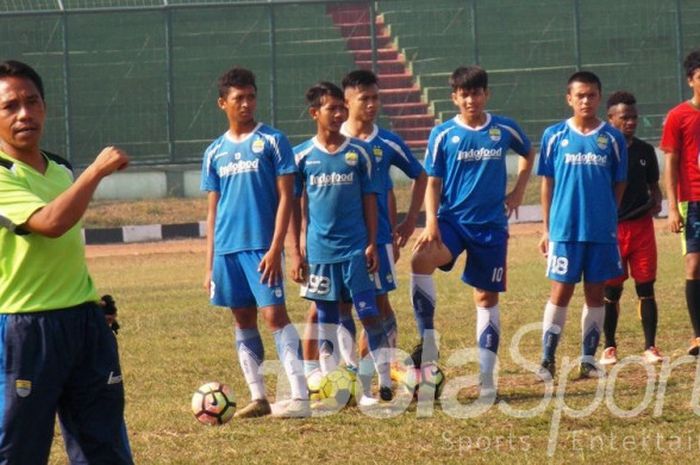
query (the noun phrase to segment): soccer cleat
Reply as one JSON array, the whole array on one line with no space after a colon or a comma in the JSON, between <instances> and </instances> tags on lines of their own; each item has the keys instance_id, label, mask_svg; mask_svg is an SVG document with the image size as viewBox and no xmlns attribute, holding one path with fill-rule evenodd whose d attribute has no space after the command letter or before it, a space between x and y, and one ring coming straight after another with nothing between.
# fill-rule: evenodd
<instances>
[{"instance_id":1,"label":"soccer cleat","mask_svg":"<svg viewBox=\"0 0 700 465\"><path fill-rule=\"evenodd\" d=\"M554 377L556 369L556 365L555 360L543 360L537 372L536 371L536 376L540 381L544 382L551 381Z\"/></svg>"},{"instance_id":2,"label":"soccer cleat","mask_svg":"<svg viewBox=\"0 0 700 465\"><path fill-rule=\"evenodd\" d=\"M359 401L358 405L362 407L371 407L377 405L379 402L376 398L369 396L363 394Z\"/></svg>"},{"instance_id":3,"label":"soccer cleat","mask_svg":"<svg viewBox=\"0 0 700 465\"><path fill-rule=\"evenodd\" d=\"M604 377L604 371L595 366L593 363L587 362L582 362L579 367L579 379L598 378Z\"/></svg>"},{"instance_id":4,"label":"soccer cleat","mask_svg":"<svg viewBox=\"0 0 700 465\"><path fill-rule=\"evenodd\" d=\"M393 398L393 393L391 387L387 386L382 386L379 391L380 399L383 401L388 402L392 400Z\"/></svg>"},{"instance_id":5,"label":"soccer cleat","mask_svg":"<svg viewBox=\"0 0 700 465\"><path fill-rule=\"evenodd\" d=\"M618 362L616 351L616 347L612 346L605 348L599 361L600 365L612 365Z\"/></svg>"},{"instance_id":6,"label":"soccer cleat","mask_svg":"<svg viewBox=\"0 0 700 465\"><path fill-rule=\"evenodd\" d=\"M695 337L695 338L691 340L691 344L687 351L688 355L694 356L698 356L700 352L700 337Z\"/></svg>"},{"instance_id":7,"label":"soccer cleat","mask_svg":"<svg viewBox=\"0 0 700 465\"><path fill-rule=\"evenodd\" d=\"M436 355L436 360L423 360L423 339L413 348L409 358L405 362L407 365L411 363L416 367L420 367L424 363L437 363L437 359L439 359L439 351Z\"/></svg>"},{"instance_id":8,"label":"soccer cleat","mask_svg":"<svg viewBox=\"0 0 700 465\"><path fill-rule=\"evenodd\" d=\"M292 399L278 412L273 413L275 417L286 418L303 418L311 416L311 408L309 400L301 399Z\"/></svg>"},{"instance_id":9,"label":"soccer cleat","mask_svg":"<svg viewBox=\"0 0 700 465\"><path fill-rule=\"evenodd\" d=\"M654 364L662 362L663 358L658 348L654 346L650 346L643 354L643 359L645 363L650 364Z\"/></svg>"},{"instance_id":10,"label":"soccer cleat","mask_svg":"<svg viewBox=\"0 0 700 465\"><path fill-rule=\"evenodd\" d=\"M272 413L271 407L267 399L258 399L251 402L246 406L239 410L237 410L234 416L236 418L254 418L269 415Z\"/></svg>"}]
</instances>

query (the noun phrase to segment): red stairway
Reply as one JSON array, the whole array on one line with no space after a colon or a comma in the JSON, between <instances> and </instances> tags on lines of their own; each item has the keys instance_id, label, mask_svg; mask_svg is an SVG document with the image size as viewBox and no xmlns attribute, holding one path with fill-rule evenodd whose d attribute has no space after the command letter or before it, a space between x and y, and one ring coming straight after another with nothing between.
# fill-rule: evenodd
<instances>
[{"instance_id":1,"label":"red stairway","mask_svg":"<svg viewBox=\"0 0 700 465\"><path fill-rule=\"evenodd\" d=\"M422 101L420 88L414 84L412 75L407 68L404 56L397 51L384 25L383 19L379 16L376 21L377 68L383 112L389 118L392 130L400 135L417 156L422 156L421 151L425 149L430 131L435 124L435 117L430 111L427 104ZM363 69L372 69L372 58L369 10L366 5L354 4L332 4L327 7L327 12L346 40L348 49L353 53L356 65Z\"/></svg>"}]
</instances>

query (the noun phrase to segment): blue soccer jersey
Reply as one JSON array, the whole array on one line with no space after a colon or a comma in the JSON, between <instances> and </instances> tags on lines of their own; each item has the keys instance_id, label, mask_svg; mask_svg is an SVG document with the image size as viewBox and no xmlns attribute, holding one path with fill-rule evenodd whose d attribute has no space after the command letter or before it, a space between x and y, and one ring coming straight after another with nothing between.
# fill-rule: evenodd
<instances>
[{"instance_id":1,"label":"blue soccer jersey","mask_svg":"<svg viewBox=\"0 0 700 465\"><path fill-rule=\"evenodd\" d=\"M358 139L348 138L335 153L329 153L314 137L294 148L298 171L295 192L300 197L305 189L308 198L307 259L312 264L341 262L358 253L363 253L368 241L363 206L363 195L369 193L382 193L383 189L375 172L374 160L371 147Z\"/></svg>"},{"instance_id":2,"label":"blue soccer jersey","mask_svg":"<svg viewBox=\"0 0 700 465\"><path fill-rule=\"evenodd\" d=\"M259 123L251 133L242 140L236 141L227 132L215 140L205 151L202 170L201 189L205 191L218 192L220 196L217 208L214 242L214 250L217 255L227 254L247 250L269 249L274 232L276 212L278 204L276 177L297 172L292 149L285 135L273 128Z\"/></svg>"},{"instance_id":3,"label":"blue soccer jersey","mask_svg":"<svg viewBox=\"0 0 700 465\"><path fill-rule=\"evenodd\" d=\"M364 141L371 146L376 166L375 172L380 184L384 187L384 192L377 195L378 211L378 221L377 244L392 244L392 229L389 218L388 193L393 187L390 171L391 166L395 166L412 179L416 179L423 170L422 166L399 136L375 125L372 134ZM349 135L344 131L345 125L342 130L344 134Z\"/></svg>"},{"instance_id":4,"label":"blue soccer jersey","mask_svg":"<svg viewBox=\"0 0 700 465\"><path fill-rule=\"evenodd\" d=\"M471 128L463 123L459 115L452 119L434 128L431 132L424 162L428 176L442 178L443 184L438 216L452 222L463 225L494 226L507 227L507 219L504 207L507 183L506 153L511 149L525 158L531 150L531 143L520 127L512 119L486 113L486 122L478 128Z\"/></svg>"},{"instance_id":5,"label":"blue soccer jersey","mask_svg":"<svg viewBox=\"0 0 700 465\"><path fill-rule=\"evenodd\" d=\"M572 126L571 120L567 120L547 128L543 134L537 173L554 179L554 183L549 222L549 237L552 242L582 242L617 243L617 209L613 184L626 181L627 171L627 149L624 137L620 132L608 123L602 122L596 130L584 135Z\"/></svg>"}]
</instances>

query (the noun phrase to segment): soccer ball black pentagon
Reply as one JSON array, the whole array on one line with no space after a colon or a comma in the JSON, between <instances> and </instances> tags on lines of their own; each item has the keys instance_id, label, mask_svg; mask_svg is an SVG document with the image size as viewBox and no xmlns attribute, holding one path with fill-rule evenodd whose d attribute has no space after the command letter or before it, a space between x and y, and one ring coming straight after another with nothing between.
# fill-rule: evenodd
<instances>
[{"instance_id":1,"label":"soccer ball black pentagon","mask_svg":"<svg viewBox=\"0 0 700 465\"><path fill-rule=\"evenodd\" d=\"M229 386L218 382L209 382L199 387L194 393L192 397L191 408L196 419L200 422L206 425L220 425L226 423L232 419L236 409L236 405L233 393Z\"/></svg>"}]
</instances>

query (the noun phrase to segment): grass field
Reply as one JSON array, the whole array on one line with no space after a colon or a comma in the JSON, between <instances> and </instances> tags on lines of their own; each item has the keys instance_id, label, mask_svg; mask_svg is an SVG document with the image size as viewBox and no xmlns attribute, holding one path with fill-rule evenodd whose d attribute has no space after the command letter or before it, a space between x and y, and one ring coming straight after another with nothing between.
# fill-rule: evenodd
<instances>
[{"instance_id":1,"label":"grass field","mask_svg":"<svg viewBox=\"0 0 700 465\"><path fill-rule=\"evenodd\" d=\"M218 380L231 384L241 406L250 399L233 349L231 316L227 310L210 307L201 285L204 257L201 244L176 251L142 252L90 258L90 266L99 290L117 297L122 325L119 340L127 393L126 416L136 463L152 465L241 463L250 464L334 463L345 464L485 463L504 461L515 464L570 463L652 464L693 462L700 451L700 404L693 394L698 378L694 360L666 372L665 394L659 393L661 366L645 368L635 363L624 364L600 386L596 380L574 381L572 376L560 375L552 398L545 395L545 385L535 383L532 373L513 357L514 336L533 324L520 341L518 351L527 361L538 362L541 312L548 293L543 260L536 251L537 228L514 227L509 249L509 291L501 297L502 327L500 358L500 403L481 413L471 411L471 418L463 418L477 394L473 387L462 389L456 397L449 393L478 371L475 363L452 365L459 350L475 347L474 313L470 289L459 281L458 273L437 274L438 305L436 326L441 335L441 358L448 380L444 405L437 403L431 415L419 418L414 406L391 419L370 418L355 407L324 418L237 420L217 428L200 426L188 410L192 391L205 381ZM674 361L681 361L691 332L684 302L682 266L677 237L659 232L660 263L657 293L660 309L658 346ZM391 296L400 327L399 347L408 352L417 339L407 292L408 264L407 251L398 264L401 288ZM640 355L643 340L630 285L623 298L618 342L621 356ZM577 291L559 352L559 365L579 354L581 294ZM307 304L297 296L297 285L288 285L288 305L293 321L301 324ZM270 332L262 331L271 373L277 362ZM51 456L51 464L66 464L58 434ZM268 391L275 394L275 375L267 376Z\"/></svg>"}]
</instances>

